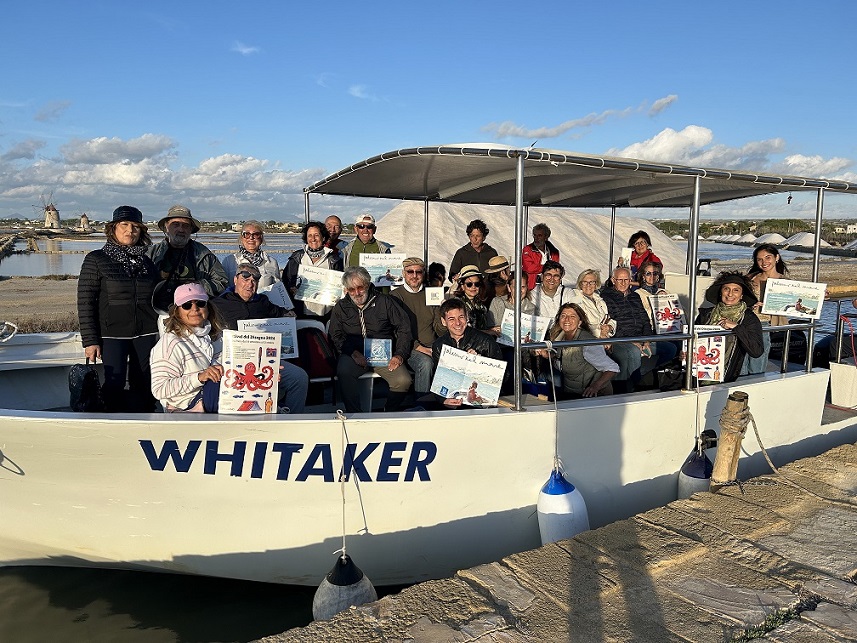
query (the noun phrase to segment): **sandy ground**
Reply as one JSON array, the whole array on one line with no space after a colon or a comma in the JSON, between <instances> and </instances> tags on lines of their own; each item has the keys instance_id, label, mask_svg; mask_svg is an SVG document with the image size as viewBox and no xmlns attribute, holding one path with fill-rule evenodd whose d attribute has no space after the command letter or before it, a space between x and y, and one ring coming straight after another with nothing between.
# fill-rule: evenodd
<instances>
[{"instance_id":1,"label":"sandy ground","mask_svg":"<svg viewBox=\"0 0 857 643\"><path fill-rule=\"evenodd\" d=\"M77 279L55 280L31 277L0 277L0 321L10 321L28 329L60 331L76 328L76 297ZM848 298L857 296L857 260L848 258L826 257L821 260L821 281L828 284L832 298ZM789 263L790 277L797 280L810 280L812 265L810 261L793 261ZM741 260L713 262L713 268L718 271L727 270L745 270L748 262Z\"/></svg>"}]
</instances>

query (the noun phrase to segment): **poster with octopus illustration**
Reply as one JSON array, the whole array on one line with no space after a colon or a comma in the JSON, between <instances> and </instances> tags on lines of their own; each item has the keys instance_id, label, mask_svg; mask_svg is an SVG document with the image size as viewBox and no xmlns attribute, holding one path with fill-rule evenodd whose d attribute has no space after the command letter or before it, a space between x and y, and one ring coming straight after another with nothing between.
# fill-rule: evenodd
<instances>
[{"instance_id":1,"label":"poster with octopus illustration","mask_svg":"<svg viewBox=\"0 0 857 643\"><path fill-rule=\"evenodd\" d=\"M722 382L724 375L725 339L724 335L709 337L697 337L693 349L687 355L690 360L693 376L700 381ZM722 327L718 325L695 325L695 331L699 333L723 331ZM683 326L683 332L688 333L688 326Z\"/></svg>"},{"instance_id":2,"label":"poster with octopus illustration","mask_svg":"<svg viewBox=\"0 0 857 643\"><path fill-rule=\"evenodd\" d=\"M281 338L280 333L234 331L224 330L223 337L222 365L225 370L220 384L219 413L276 413L277 407Z\"/></svg>"},{"instance_id":3,"label":"poster with octopus illustration","mask_svg":"<svg viewBox=\"0 0 857 643\"><path fill-rule=\"evenodd\" d=\"M652 312L652 321L654 329L657 334L663 334L680 333L685 322L683 311L677 294L661 293L648 296Z\"/></svg>"}]
</instances>

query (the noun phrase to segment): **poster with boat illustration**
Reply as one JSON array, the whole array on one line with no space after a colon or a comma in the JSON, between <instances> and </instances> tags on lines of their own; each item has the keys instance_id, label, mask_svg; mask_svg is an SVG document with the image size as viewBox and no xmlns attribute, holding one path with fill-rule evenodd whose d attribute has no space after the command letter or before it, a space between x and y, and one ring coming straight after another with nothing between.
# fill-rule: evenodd
<instances>
[{"instance_id":1,"label":"poster with boat illustration","mask_svg":"<svg viewBox=\"0 0 857 643\"><path fill-rule=\"evenodd\" d=\"M402 263L407 256L403 253L384 254L370 253L360 253L359 265L368 271L372 279L372 283L378 287L388 287L401 285L404 281Z\"/></svg>"},{"instance_id":2,"label":"poster with boat illustration","mask_svg":"<svg viewBox=\"0 0 857 643\"><path fill-rule=\"evenodd\" d=\"M299 352L296 337L296 317L283 317L281 318L270 318L260 319L238 320L238 329L244 331L250 331L270 333L277 333L281 336L280 359L293 359L299 357Z\"/></svg>"},{"instance_id":3,"label":"poster with boat illustration","mask_svg":"<svg viewBox=\"0 0 857 643\"><path fill-rule=\"evenodd\" d=\"M225 330L223 334L223 348L221 361L224 371L220 384L219 405L219 413L276 413L277 405L281 339L279 333L253 332Z\"/></svg>"},{"instance_id":4,"label":"poster with boat illustration","mask_svg":"<svg viewBox=\"0 0 857 643\"><path fill-rule=\"evenodd\" d=\"M442 349L437 369L430 390L444 398L460 400L462 404L478 407L487 406L496 406L506 366L506 362L468 353L445 344Z\"/></svg>"},{"instance_id":5,"label":"poster with boat illustration","mask_svg":"<svg viewBox=\"0 0 857 643\"><path fill-rule=\"evenodd\" d=\"M290 297L287 289L285 285L282 281L278 281L270 286L258 290L259 293L266 295L271 302L288 310L294 309L294 305Z\"/></svg>"},{"instance_id":6,"label":"poster with boat illustration","mask_svg":"<svg viewBox=\"0 0 857 643\"><path fill-rule=\"evenodd\" d=\"M665 293L649 295L649 301L651 305L652 315L652 323L656 334L662 334L679 333L681 332L685 322L683 310L680 303L678 295Z\"/></svg>"},{"instance_id":7,"label":"poster with boat illustration","mask_svg":"<svg viewBox=\"0 0 857 643\"><path fill-rule=\"evenodd\" d=\"M521 343L539 342L544 341L548 328L553 320L549 317L545 317L522 313L521 316ZM501 335L497 338L498 343L514 346L514 311L506 308L500 325L501 331Z\"/></svg>"},{"instance_id":8,"label":"poster with boat illustration","mask_svg":"<svg viewBox=\"0 0 857 643\"><path fill-rule=\"evenodd\" d=\"M297 288L293 299L330 306L334 305L343 295L342 280L343 272L330 270L301 264L298 269Z\"/></svg>"},{"instance_id":9,"label":"poster with boat illustration","mask_svg":"<svg viewBox=\"0 0 857 643\"><path fill-rule=\"evenodd\" d=\"M623 267L631 269L631 264L632 248L627 248L620 248L620 255L617 260L617 267Z\"/></svg>"},{"instance_id":10,"label":"poster with boat illustration","mask_svg":"<svg viewBox=\"0 0 857 643\"><path fill-rule=\"evenodd\" d=\"M725 339L724 335L709 337L697 337L694 343L693 350L685 352L690 359L693 375L698 381L722 382L724 375ZM694 330L699 333L723 331L722 327L718 325L697 325ZM685 333L689 332L686 324L682 329ZM683 345L687 348L687 341ZM687 359L683 361L686 365Z\"/></svg>"},{"instance_id":11,"label":"poster with boat illustration","mask_svg":"<svg viewBox=\"0 0 857 643\"><path fill-rule=\"evenodd\" d=\"M761 313L785 316L793 318L816 320L820 317L826 289L826 284L822 283L797 281L780 279L767 279L762 309Z\"/></svg>"}]
</instances>

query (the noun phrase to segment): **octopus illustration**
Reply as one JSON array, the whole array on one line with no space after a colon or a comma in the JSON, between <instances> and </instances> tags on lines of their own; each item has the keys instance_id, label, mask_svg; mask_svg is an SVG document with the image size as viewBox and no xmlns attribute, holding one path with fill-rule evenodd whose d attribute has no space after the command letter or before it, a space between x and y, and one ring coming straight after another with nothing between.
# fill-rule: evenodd
<instances>
[{"instance_id":1,"label":"octopus illustration","mask_svg":"<svg viewBox=\"0 0 857 643\"><path fill-rule=\"evenodd\" d=\"M253 391L258 390L267 390L273 387L274 379L274 371L272 367L267 365L262 367L260 371L256 372L256 366L253 362L249 362L245 365L243 374L239 369L228 369L224 375L228 387L232 389Z\"/></svg>"}]
</instances>

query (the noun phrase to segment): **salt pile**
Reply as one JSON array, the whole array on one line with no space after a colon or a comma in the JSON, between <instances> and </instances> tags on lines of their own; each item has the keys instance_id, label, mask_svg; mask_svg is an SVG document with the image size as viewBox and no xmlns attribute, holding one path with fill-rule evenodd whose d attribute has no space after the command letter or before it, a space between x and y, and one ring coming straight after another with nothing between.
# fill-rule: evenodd
<instances>
[{"instance_id":1,"label":"salt pile","mask_svg":"<svg viewBox=\"0 0 857 643\"><path fill-rule=\"evenodd\" d=\"M791 246L813 247L815 242L815 235L807 232L800 232L785 240L785 243ZM830 244L822 239L820 243L820 247L831 247Z\"/></svg>"}]
</instances>

